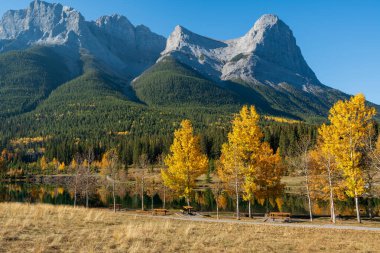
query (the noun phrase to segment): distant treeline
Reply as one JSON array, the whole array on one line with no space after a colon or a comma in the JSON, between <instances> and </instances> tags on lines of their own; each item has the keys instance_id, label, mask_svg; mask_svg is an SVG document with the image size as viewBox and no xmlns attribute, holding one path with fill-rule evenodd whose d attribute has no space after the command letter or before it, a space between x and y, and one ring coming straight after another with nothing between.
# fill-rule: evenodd
<instances>
[{"instance_id":1,"label":"distant treeline","mask_svg":"<svg viewBox=\"0 0 380 253\"><path fill-rule=\"evenodd\" d=\"M55 158L67 164L71 161L76 154L84 154L89 150L93 150L95 155L95 159L100 160L103 154L111 148L117 148L121 161L126 165L136 164L139 158L143 154L147 154L151 163L157 163L158 157L169 152L169 148L173 140L173 133L154 134L134 134L121 132L98 136L97 137L85 140L61 136L42 138L38 140L20 140L20 144L14 141L3 145L2 150L7 149L8 153L12 154L12 163L14 167L20 166L24 163L36 162L43 154L50 161ZM279 149L282 157L294 155L298 141L304 136L309 136L315 143L317 132L317 126L303 123L297 123L291 124L266 121L261 122L264 135L264 141L268 142L273 150ZM227 139L227 133L231 130L227 123L225 126L216 124L206 128L196 129L197 133L200 136L202 152L208 155L210 159L218 160L220 154L221 146Z\"/></svg>"}]
</instances>

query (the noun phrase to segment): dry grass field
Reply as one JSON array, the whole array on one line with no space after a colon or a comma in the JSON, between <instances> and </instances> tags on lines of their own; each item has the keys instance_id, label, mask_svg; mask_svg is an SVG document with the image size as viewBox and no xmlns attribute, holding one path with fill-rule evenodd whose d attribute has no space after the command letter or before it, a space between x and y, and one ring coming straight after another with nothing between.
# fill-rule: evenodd
<instances>
[{"instance_id":1,"label":"dry grass field","mask_svg":"<svg viewBox=\"0 0 380 253\"><path fill-rule=\"evenodd\" d=\"M59 206L0 203L0 252L380 252L380 245L378 241L380 237L380 232L344 230L257 225L218 223L187 221L130 216L122 212L116 213L106 210L76 208Z\"/></svg>"}]
</instances>

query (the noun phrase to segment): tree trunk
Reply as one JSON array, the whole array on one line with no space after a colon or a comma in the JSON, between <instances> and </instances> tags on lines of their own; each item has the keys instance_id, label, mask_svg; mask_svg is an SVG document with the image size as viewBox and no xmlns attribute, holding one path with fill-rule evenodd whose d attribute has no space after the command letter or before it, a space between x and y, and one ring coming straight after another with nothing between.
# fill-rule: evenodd
<instances>
[{"instance_id":1,"label":"tree trunk","mask_svg":"<svg viewBox=\"0 0 380 253\"><path fill-rule=\"evenodd\" d=\"M141 210L144 210L144 177L142 177L141 188Z\"/></svg>"},{"instance_id":2,"label":"tree trunk","mask_svg":"<svg viewBox=\"0 0 380 253\"><path fill-rule=\"evenodd\" d=\"M305 176L306 186L308 202L309 214L310 219L311 223L313 221L312 208L312 203L310 193L309 184L308 171L308 170L305 166Z\"/></svg>"},{"instance_id":3,"label":"tree trunk","mask_svg":"<svg viewBox=\"0 0 380 253\"><path fill-rule=\"evenodd\" d=\"M218 201L216 204L217 218L219 221L219 210Z\"/></svg>"},{"instance_id":4,"label":"tree trunk","mask_svg":"<svg viewBox=\"0 0 380 253\"><path fill-rule=\"evenodd\" d=\"M331 214L332 221L335 225L336 221L335 209L334 200L331 192L330 194L330 198Z\"/></svg>"},{"instance_id":5,"label":"tree trunk","mask_svg":"<svg viewBox=\"0 0 380 253\"><path fill-rule=\"evenodd\" d=\"M313 221L312 208L312 203L310 193L309 185L308 168L307 150L305 150L304 157L304 169L306 185L307 195L308 201L309 215L311 223Z\"/></svg>"},{"instance_id":6,"label":"tree trunk","mask_svg":"<svg viewBox=\"0 0 380 253\"><path fill-rule=\"evenodd\" d=\"M77 196L77 191L75 186L74 197L74 208L76 208Z\"/></svg>"},{"instance_id":7,"label":"tree trunk","mask_svg":"<svg viewBox=\"0 0 380 253\"><path fill-rule=\"evenodd\" d=\"M88 192L89 178L88 180L89 175L87 173L86 180L86 208L90 207L89 206L89 196Z\"/></svg>"},{"instance_id":8,"label":"tree trunk","mask_svg":"<svg viewBox=\"0 0 380 253\"><path fill-rule=\"evenodd\" d=\"M163 203L163 209L167 208L166 207L166 188L164 185L164 190Z\"/></svg>"},{"instance_id":9,"label":"tree trunk","mask_svg":"<svg viewBox=\"0 0 380 253\"><path fill-rule=\"evenodd\" d=\"M359 207L358 198L357 194L355 194L355 203L356 209L357 219L358 223L361 223L361 220Z\"/></svg>"},{"instance_id":10,"label":"tree trunk","mask_svg":"<svg viewBox=\"0 0 380 253\"><path fill-rule=\"evenodd\" d=\"M311 198L309 190L309 187L307 183L307 193L308 201L309 215L311 223L313 221L312 208Z\"/></svg>"},{"instance_id":11,"label":"tree trunk","mask_svg":"<svg viewBox=\"0 0 380 253\"><path fill-rule=\"evenodd\" d=\"M75 176L75 180L74 195L74 208L76 208L77 196L77 175Z\"/></svg>"},{"instance_id":12,"label":"tree trunk","mask_svg":"<svg viewBox=\"0 0 380 253\"><path fill-rule=\"evenodd\" d=\"M116 212L116 204L115 189L115 180L113 180L113 200L114 212Z\"/></svg>"},{"instance_id":13,"label":"tree trunk","mask_svg":"<svg viewBox=\"0 0 380 253\"><path fill-rule=\"evenodd\" d=\"M330 163L329 161L328 168L329 185L330 191L330 209L331 219L334 224L336 223L335 207L334 202L333 188L332 183L331 172Z\"/></svg>"},{"instance_id":14,"label":"tree trunk","mask_svg":"<svg viewBox=\"0 0 380 253\"><path fill-rule=\"evenodd\" d=\"M236 180L235 185L236 201L236 219L240 220L239 204L239 194L238 187L238 183Z\"/></svg>"},{"instance_id":15,"label":"tree trunk","mask_svg":"<svg viewBox=\"0 0 380 253\"><path fill-rule=\"evenodd\" d=\"M154 197L152 194L151 201L151 208L153 211L154 207Z\"/></svg>"},{"instance_id":16,"label":"tree trunk","mask_svg":"<svg viewBox=\"0 0 380 253\"><path fill-rule=\"evenodd\" d=\"M252 218L251 207L251 200L249 200L248 203L249 214L249 218Z\"/></svg>"},{"instance_id":17,"label":"tree trunk","mask_svg":"<svg viewBox=\"0 0 380 253\"><path fill-rule=\"evenodd\" d=\"M190 206L190 202L189 197L186 197L187 205Z\"/></svg>"},{"instance_id":18,"label":"tree trunk","mask_svg":"<svg viewBox=\"0 0 380 253\"><path fill-rule=\"evenodd\" d=\"M88 191L86 191L86 208L89 208L89 198Z\"/></svg>"}]
</instances>

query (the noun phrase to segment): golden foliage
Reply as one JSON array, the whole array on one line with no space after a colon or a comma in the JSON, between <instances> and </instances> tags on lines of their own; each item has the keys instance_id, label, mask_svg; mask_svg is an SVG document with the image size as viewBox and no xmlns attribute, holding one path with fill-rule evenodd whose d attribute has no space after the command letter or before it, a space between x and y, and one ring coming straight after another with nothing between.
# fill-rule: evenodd
<instances>
[{"instance_id":1,"label":"golden foliage","mask_svg":"<svg viewBox=\"0 0 380 253\"><path fill-rule=\"evenodd\" d=\"M51 136L39 136L37 137L27 137L11 140L11 144L14 146L19 145L26 145L36 143L42 143L52 138Z\"/></svg>"},{"instance_id":2,"label":"golden foliage","mask_svg":"<svg viewBox=\"0 0 380 253\"><path fill-rule=\"evenodd\" d=\"M260 117L253 106L250 107L244 106L233 121L232 131L228 136L228 142L222 145L222 153L218 169L219 178L224 182L233 182L236 195L236 188L242 188L243 192L243 198L246 200L253 200L254 197L265 198L269 196L277 196L282 192L283 186L280 181L284 171L279 153L274 153L268 143L262 143L263 134L259 126L259 119Z\"/></svg>"},{"instance_id":3,"label":"golden foliage","mask_svg":"<svg viewBox=\"0 0 380 253\"><path fill-rule=\"evenodd\" d=\"M254 176L256 186L256 190L254 192L255 196L261 198L267 198L280 196L282 193L285 185L281 183L281 179L284 173L285 169L282 163L281 157L279 153L279 149L275 154L272 149L268 143L264 142L261 146L260 152L258 154L254 164L255 171Z\"/></svg>"},{"instance_id":4,"label":"golden foliage","mask_svg":"<svg viewBox=\"0 0 380 253\"><path fill-rule=\"evenodd\" d=\"M319 143L316 149L309 151L308 158L310 162L310 173L309 177L310 185L311 196L315 199L325 200L329 200L330 196L329 171L330 169L330 177L332 190L333 194L333 198L339 200L344 200L348 197L345 193L345 186L342 173L337 167L334 157L327 151L322 151L327 147L322 143L323 135L319 135ZM330 145L328 142L326 145Z\"/></svg>"},{"instance_id":5,"label":"golden foliage","mask_svg":"<svg viewBox=\"0 0 380 253\"><path fill-rule=\"evenodd\" d=\"M247 201L253 199L253 193L256 188L254 177L255 171L253 164L259 152L261 140L263 134L258 124L260 118L254 106L249 106L251 107L244 106L238 115L236 115L232 123L232 130L228 135L228 142L222 145L222 152L220 160L220 165L218 169L218 175L223 182L234 182L235 193L236 195L236 190L240 191L242 186L244 193L244 197Z\"/></svg>"},{"instance_id":6,"label":"golden foliage","mask_svg":"<svg viewBox=\"0 0 380 253\"><path fill-rule=\"evenodd\" d=\"M48 167L48 163L45 157L46 156L42 156L41 160L40 161L40 166L42 170L46 170Z\"/></svg>"},{"instance_id":7,"label":"golden foliage","mask_svg":"<svg viewBox=\"0 0 380 253\"><path fill-rule=\"evenodd\" d=\"M196 179L201 175L205 173L208 167L208 160L207 156L201 153L200 142L199 136L193 136L193 128L191 122L188 120L183 120L179 129L175 131L173 143L170 148L171 153L163 160L168 167L169 168L161 170L161 174L164 184L179 195L189 199L191 193L196 184Z\"/></svg>"},{"instance_id":8,"label":"golden foliage","mask_svg":"<svg viewBox=\"0 0 380 253\"><path fill-rule=\"evenodd\" d=\"M361 162L363 155L363 149L365 144L364 139L372 126L372 120L376 112L375 108L366 106L366 101L364 95L359 94L345 101L339 101L331 108L329 116L330 126L325 130L331 133L328 140L333 144L329 148L336 158L337 167L342 170L345 178L346 193L351 197L357 197L364 193L364 186L365 184L361 166Z\"/></svg>"},{"instance_id":9,"label":"golden foliage","mask_svg":"<svg viewBox=\"0 0 380 253\"><path fill-rule=\"evenodd\" d=\"M282 123L286 123L293 124L301 123L303 121L291 119L281 117L271 116L265 116L263 117L267 120L270 120Z\"/></svg>"},{"instance_id":10,"label":"golden foliage","mask_svg":"<svg viewBox=\"0 0 380 253\"><path fill-rule=\"evenodd\" d=\"M224 209L226 209L228 204L228 199L226 195L224 194L218 196L216 201L219 208Z\"/></svg>"},{"instance_id":11,"label":"golden foliage","mask_svg":"<svg viewBox=\"0 0 380 253\"><path fill-rule=\"evenodd\" d=\"M65 169L65 163L63 162L61 163L60 164L58 168L59 171L64 171Z\"/></svg>"}]
</instances>

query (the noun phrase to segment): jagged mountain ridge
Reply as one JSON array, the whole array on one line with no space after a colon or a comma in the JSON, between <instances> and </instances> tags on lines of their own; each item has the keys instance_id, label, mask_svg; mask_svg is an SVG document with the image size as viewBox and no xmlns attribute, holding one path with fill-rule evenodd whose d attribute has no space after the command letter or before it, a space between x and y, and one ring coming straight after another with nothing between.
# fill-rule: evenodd
<instances>
[{"instance_id":1,"label":"jagged mountain ridge","mask_svg":"<svg viewBox=\"0 0 380 253\"><path fill-rule=\"evenodd\" d=\"M288 26L275 15L263 15L254 25L250 31L240 38L224 41L219 41L198 35L180 26L176 27L168 39L167 44L162 56L172 55L183 62L186 54L188 58L186 63L201 71L213 78L223 80L229 80L240 79L246 82L253 83L261 82L265 84L274 85L282 82L286 82L300 86L310 84L320 85L320 83L304 59L294 37L292 32ZM264 70L262 68L265 63L276 68L270 76L263 75ZM274 76L278 72L283 75ZM177 54L184 54L182 57ZM192 56L191 60L188 56Z\"/></svg>"},{"instance_id":2,"label":"jagged mountain ridge","mask_svg":"<svg viewBox=\"0 0 380 253\"><path fill-rule=\"evenodd\" d=\"M72 8L56 3L52 4L39 0L32 1L26 10L10 10L5 13L0 23L0 52L15 50L22 50L36 45L43 46L52 46L59 47L59 51L64 58L69 54L71 57L68 62L69 66L80 60L80 55L85 54L91 55L103 68L129 79L137 76L156 61L161 52L164 48L166 39L162 36L156 34L152 32L145 26L133 26L126 17L118 15L104 16L95 21L86 21L81 13Z\"/></svg>"},{"instance_id":3,"label":"jagged mountain ridge","mask_svg":"<svg viewBox=\"0 0 380 253\"><path fill-rule=\"evenodd\" d=\"M220 41L196 34L181 26L177 26L168 38L165 50L161 54L158 64L169 57L195 70L206 79L211 80L219 86L237 91L235 86L243 85L248 87L261 96L259 100L266 100L265 106L269 106L273 108L262 108L263 113L274 110L299 117L308 114L319 116L325 116L330 106L339 99L348 98L346 94L326 86L321 83L306 62L290 28L275 15L268 14L262 16L246 34L240 38L224 41ZM258 97L256 95L248 99L248 103L256 103ZM145 76L150 72L146 72L141 76Z\"/></svg>"},{"instance_id":4,"label":"jagged mountain ridge","mask_svg":"<svg viewBox=\"0 0 380 253\"><path fill-rule=\"evenodd\" d=\"M63 80L71 80L94 70L100 75L112 76L117 79L118 91L124 92L127 98L144 106L177 106L181 105L212 106L255 104L260 112L304 119L310 116L324 117L332 104L339 99L348 98L346 94L322 84L305 61L290 28L275 15L263 15L245 35L240 38L224 41L216 40L199 35L181 26L177 26L167 40L163 37L152 32L144 25L134 26L126 17L119 15L104 16L94 21L88 21L75 9L58 4L47 3L40 0L34 0L26 9L6 12L0 22L0 54L15 50L23 52L35 47L47 47L61 57L54 57L58 65L62 63L70 72ZM34 99L32 105L36 105L47 97L52 90L45 88L46 92ZM0 96L6 96L10 92L1 92L2 86L0 81ZM61 84L53 83L48 87L57 87ZM29 111L34 109L28 105ZM6 79L10 84L12 80ZM35 84L30 87L39 86Z\"/></svg>"}]
</instances>

